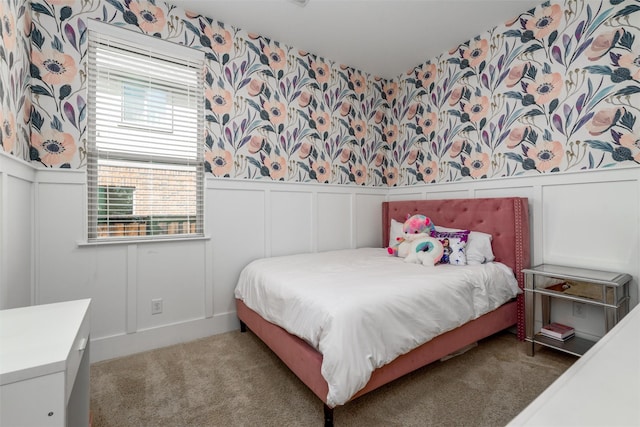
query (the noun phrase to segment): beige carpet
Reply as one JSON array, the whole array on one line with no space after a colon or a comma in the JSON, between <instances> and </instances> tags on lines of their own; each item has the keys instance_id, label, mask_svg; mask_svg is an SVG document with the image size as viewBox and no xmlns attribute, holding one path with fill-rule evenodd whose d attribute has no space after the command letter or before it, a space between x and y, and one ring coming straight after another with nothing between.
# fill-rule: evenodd
<instances>
[{"instance_id":1,"label":"beige carpet","mask_svg":"<svg viewBox=\"0 0 640 427\"><path fill-rule=\"evenodd\" d=\"M199 426L323 426L322 403L250 332L243 334L237 331L122 358L96 363L91 366L91 405L94 427ZM502 333L480 342L478 347L445 362L437 362L336 409L334 415L335 426L504 426L575 361L575 357L542 348L533 358L526 355L525 344L517 341L512 334Z\"/></svg>"}]
</instances>

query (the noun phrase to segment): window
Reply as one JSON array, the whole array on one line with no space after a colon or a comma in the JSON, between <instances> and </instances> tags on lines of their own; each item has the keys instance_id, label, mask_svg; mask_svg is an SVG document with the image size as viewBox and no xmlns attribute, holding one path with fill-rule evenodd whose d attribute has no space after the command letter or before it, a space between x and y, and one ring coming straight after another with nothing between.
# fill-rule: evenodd
<instances>
[{"instance_id":1,"label":"window","mask_svg":"<svg viewBox=\"0 0 640 427\"><path fill-rule=\"evenodd\" d=\"M89 37L89 78L87 174L88 180L88 241L150 239L203 236L203 188L204 172L203 149L203 62L201 53L194 54L191 49L121 29L103 28L107 24L91 23ZM114 31L120 31L120 35L114 35Z\"/></svg>"}]
</instances>

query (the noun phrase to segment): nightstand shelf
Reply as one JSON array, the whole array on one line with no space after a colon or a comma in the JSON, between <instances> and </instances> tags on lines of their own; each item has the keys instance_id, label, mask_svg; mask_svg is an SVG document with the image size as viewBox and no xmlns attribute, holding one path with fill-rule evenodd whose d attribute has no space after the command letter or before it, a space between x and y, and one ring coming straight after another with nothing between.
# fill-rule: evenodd
<instances>
[{"instance_id":1,"label":"nightstand shelf","mask_svg":"<svg viewBox=\"0 0 640 427\"><path fill-rule=\"evenodd\" d=\"M555 340L539 334L535 325L536 299L540 299L542 318L542 326L551 323L551 305L553 300L563 300L600 307L604 310L605 333L607 332L629 312L629 284L632 278L629 274L545 264L523 270L525 277L526 340L530 343L528 354L533 356L536 343L578 356L582 355L592 347L596 341L577 336L565 341Z\"/></svg>"}]
</instances>

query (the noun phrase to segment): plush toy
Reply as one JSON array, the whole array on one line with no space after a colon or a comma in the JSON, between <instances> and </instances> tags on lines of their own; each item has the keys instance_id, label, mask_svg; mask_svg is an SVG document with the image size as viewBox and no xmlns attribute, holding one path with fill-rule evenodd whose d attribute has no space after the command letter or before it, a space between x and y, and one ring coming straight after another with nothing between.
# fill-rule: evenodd
<instances>
[{"instance_id":1,"label":"plush toy","mask_svg":"<svg viewBox=\"0 0 640 427\"><path fill-rule=\"evenodd\" d=\"M426 237L430 237L435 228L430 219L426 216L417 214L418 215L409 216L403 225L403 237L397 238L398 242L393 246L387 248L388 254L404 258L410 253L411 247L411 243L418 240Z\"/></svg>"},{"instance_id":2,"label":"plush toy","mask_svg":"<svg viewBox=\"0 0 640 427\"><path fill-rule=\"evenodd\" d=\"M405 262L412 263L419 263L428 266L433 266L439 262L443 255L444 251L443 245L437 238L431 237L421 237L411 242L408 255L404 259Z\"/></svg>"}]
</instances>

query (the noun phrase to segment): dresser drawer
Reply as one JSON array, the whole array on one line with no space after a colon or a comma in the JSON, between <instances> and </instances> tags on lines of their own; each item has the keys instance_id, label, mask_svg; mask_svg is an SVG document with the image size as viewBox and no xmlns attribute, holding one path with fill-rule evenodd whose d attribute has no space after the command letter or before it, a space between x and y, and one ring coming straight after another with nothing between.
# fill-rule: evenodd
<instances>
[{"instance_id":1,"label":"dresser drawer","mask_svg":"<svg viewBox=\"0 0 640 427\"><path fill-rule=\"evenodd\" d=\"M72 391L82 358L89 343L90 325L90 317L88 310L82 322L67 359L65 397L65 404L67 404Z\"/></svg>"}]
</instances>

